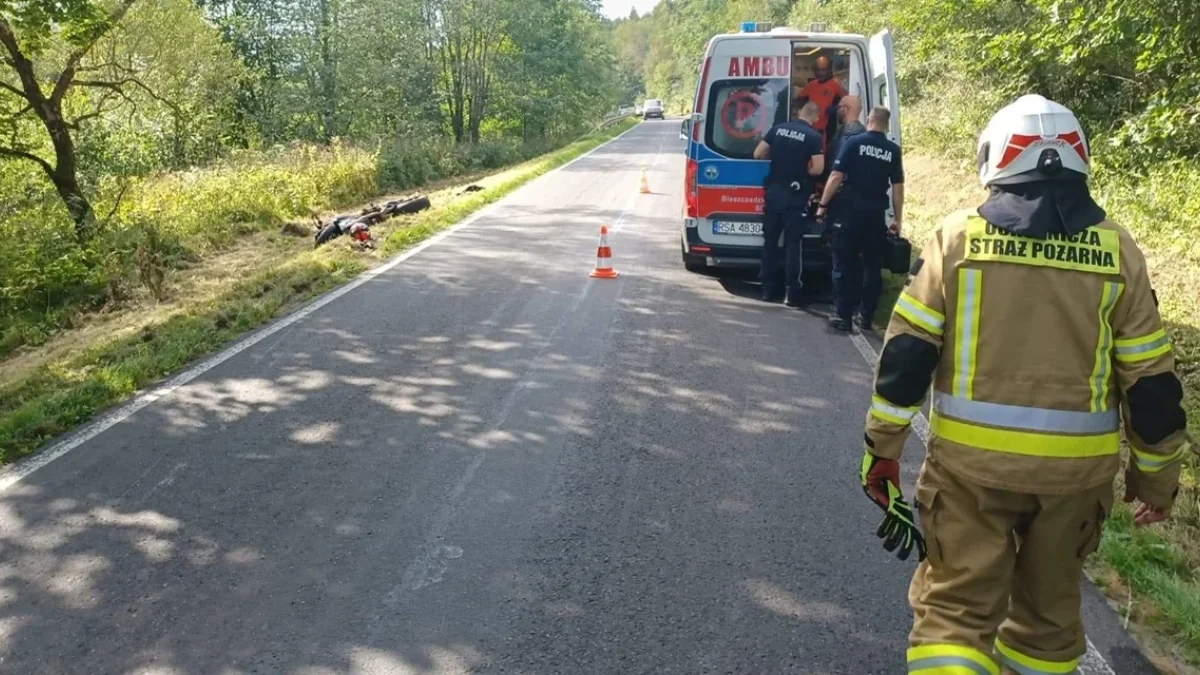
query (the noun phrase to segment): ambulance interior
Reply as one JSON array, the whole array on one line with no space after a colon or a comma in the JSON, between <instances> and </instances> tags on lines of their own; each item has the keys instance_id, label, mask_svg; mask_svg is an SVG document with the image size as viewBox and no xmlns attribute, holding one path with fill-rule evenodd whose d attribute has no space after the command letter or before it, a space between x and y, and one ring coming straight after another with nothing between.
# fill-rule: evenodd
<instances>
[{"instance_id":1,"label":"ambulance interior","mask_svg":"<svg viewBox=\"0 0 1200 675\"><path fill-rule=\"evenodd\" d=\"M863 107L858 120L865 124L868 110L868 103L864 95L865 89L863 75L864 71L862 57L857 50L846 47L833 48L799 42L793 43L791 82L791 93L792 119L802 103L801 93L809 82L816 79L815 66L819 57L829 58L832 66L833 77L848 93L859 97ZM836 126L826 134L831 137L837 130L837 121L835 113L830 121ZM828 114L836 111L825 111Z\"/></svg>"}]
</instances>

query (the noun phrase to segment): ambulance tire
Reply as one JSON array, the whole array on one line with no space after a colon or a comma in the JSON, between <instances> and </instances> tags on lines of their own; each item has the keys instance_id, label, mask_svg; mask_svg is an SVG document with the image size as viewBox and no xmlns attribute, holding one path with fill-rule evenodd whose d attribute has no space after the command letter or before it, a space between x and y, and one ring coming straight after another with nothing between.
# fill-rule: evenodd
<instances>
[{"instance_id":1,"label":"ambulance tire","mask_svg":"<svg viewBox=\"0 0 1200 675\"><path fill-rule=\"evenodd\" d=\"M687 271L695 273L704 273L707 268L706 260L704 256L689 254L681 249L681 253L684 266Z\"/></svg>"}]
</instances>

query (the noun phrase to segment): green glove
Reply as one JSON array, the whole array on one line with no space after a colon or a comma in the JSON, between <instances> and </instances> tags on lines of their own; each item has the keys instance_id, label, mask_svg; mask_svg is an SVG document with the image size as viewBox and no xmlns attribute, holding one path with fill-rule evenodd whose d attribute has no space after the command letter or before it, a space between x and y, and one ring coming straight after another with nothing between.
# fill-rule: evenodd
<instances>
[{"instance_id":1,"label":"green glove","mask_svg":"<svg viewBox=\"0 0 1200 675\"><path fill-rule=\"evenodd\" d=\"M889 552L895 551L899 560L907 560L915 545L919 562L926 558L926 545L923 537L915 523L911 507L904 499L899 486L899 463L895 460L880 458L866 452L862 461L861 479L864 492L874 503L884 510L885 516L876 533L879 538L884 539L884 548Z\"/></svg>"}]
</instances>

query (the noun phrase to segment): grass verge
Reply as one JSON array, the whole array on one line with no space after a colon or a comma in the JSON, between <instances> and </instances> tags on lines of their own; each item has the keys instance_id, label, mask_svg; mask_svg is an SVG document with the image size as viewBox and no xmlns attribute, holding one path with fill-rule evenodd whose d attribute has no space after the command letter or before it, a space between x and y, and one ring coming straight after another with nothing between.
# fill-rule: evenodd
<instances>
[{"instance_id":1,"label":"grass verge","mask_svg":"<svg viewBox=\"0 0 1200 675\"><path fill-rule=\"evenodd\" d=\"M1108 594L1120 611L1128 613L1136 636L1164 673L1194 674L1200 666L1200 490L1200 461L1189 455L1172 521L1164 525L1134 531L1130 509L1118 500L1099 553L1090 560L1089 574ZM1187 193L1188 175L1200 179L1200 164L1172 166L1146 177L1133 177L1102 168L1095 177L1093 192L1114 220L1131 231L1146 254L1152 279L1161 301L1160 309L1174 340L1178 374L1184 382L1185 404L1193 436L1200 438L1200 283L1200 248L1193 243L1200 234L1194 216L1197 198ZM986 196L969 165L941 155L916 153L905 156L907 195L905 231L918 253L941 218L959 209L978 206ZM877 321L885 323L904 280L904 275L889 276Z\"/></svg>"},{"instance_id":2,"label":"grass verge","mask_svg":"<svg viewBox=\"0 0 1200 675\"><path fill-rule=\"evenodd\" d=\"M34 452L50 440L202 356L218 350L238 336L265 323L302 302L350 280L379 260L359 254L345 244L289 254L265 269L207 299L182 307L179 311L132 334L81 346L68 355L47 361L7 381L0 390L0 463L7 463ZM631 119L595 133L558 150L504 172L484 190L456 198L416 216L398 220L395 226L378 228L384 237L384 252L391 254L413 245L446 228L480 208L507 195L521 185L577 157L635 125Z\"/></svg>"},{"instance_id":3,"label":"grass verge","mask_svg":"<svg viewBox=\"0 0 1200 675\"><path fill-rule=\"evenodd\" d=\"M1200 584L1194 564L1180 544L1169 537L1171 530L1134 528L1130 509L1117 508L1107 525L1099 556L1090 566L1089 574L1114 602L1117 609L1135 624L1135 633L1155 657L1156 664L1164 673L1196 673L1193 668L1200 663Z\"/></svg>"}]
</instances>

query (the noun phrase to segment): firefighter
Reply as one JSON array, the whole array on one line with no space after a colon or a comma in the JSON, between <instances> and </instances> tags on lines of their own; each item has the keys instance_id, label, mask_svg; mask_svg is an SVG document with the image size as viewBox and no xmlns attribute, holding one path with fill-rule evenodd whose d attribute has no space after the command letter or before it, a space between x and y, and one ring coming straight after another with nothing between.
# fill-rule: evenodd
<instances>
[{"instance_id":1,"label":"firefighter","mask_svg":"<svg viewBox=\"0 0 1200 675\"><path fill-rule=\"evenodd\" d=\"M775 126L768 131L753 152L753 157L760 160L769 159L770 163L764 186L765 193L763 234L764 240L761 262L762 297L764 301L772 302L778 299L779 239L783 234L785 246L785 274L786 304L792 307L801 307L802 239L808 221L809 203L814 191L813 177L821 175L824 170L821 135L812 126L820 110L811 101L799 109L796 120Z\"/></svg>"},{"instance_id":2,"label":"firefighter","mask_svg":"<svg viewBox=\"0 0 1200 675\"><path fill-rule=\"evenodd\" d=\"M1120 421L1132 451L1125 475L1126 501L1140 500L1134 518L1139 527L1168 519L1178 488L1181 461L1190 444L1171 344L1161 320L1143 256L1132 238L1093 201L1088 191L1088 145L1073 112L1038 95L1020 97L993 117L978 143L978 173L990 196L975 212L960 212L943 221L914 265L893 313L878 367L866 430L861 479L864 492L887 513L880 532L903 559L915 547L921 561L908 592L914 615L906 672L927 675L954 673L1073 673L1085 648L1079 580L1084 559L1097 548L1113 496L1113 480L1120 467ZM916 490L920 532L900 492L898 461L910 427L932 384L930 439Z\"/></svg>"}]
</instances>

